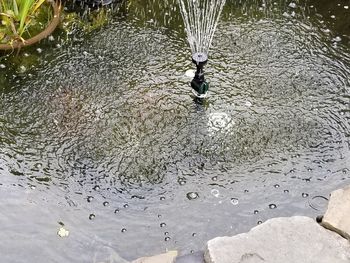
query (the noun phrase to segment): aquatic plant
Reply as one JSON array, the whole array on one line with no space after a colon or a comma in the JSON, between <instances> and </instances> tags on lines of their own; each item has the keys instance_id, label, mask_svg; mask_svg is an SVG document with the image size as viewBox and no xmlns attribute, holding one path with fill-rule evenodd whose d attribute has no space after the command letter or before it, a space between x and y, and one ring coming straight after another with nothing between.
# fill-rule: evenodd
<instances>
[{"instance_id":1,"label":"aquatic plant","mask_svg":"<svg viewBox=\"0 0 350 263\"><path fill-rule=\"evenodd\" d=\"M0 20L1 24L0 29L0 42L5 43L10 43L14 41L20 41L25 42L24 33L28 32L30 35L29 29L32 25L36 23L36 19L40 12L46 0L0 0Z\"/></svg>"}]
</instances>

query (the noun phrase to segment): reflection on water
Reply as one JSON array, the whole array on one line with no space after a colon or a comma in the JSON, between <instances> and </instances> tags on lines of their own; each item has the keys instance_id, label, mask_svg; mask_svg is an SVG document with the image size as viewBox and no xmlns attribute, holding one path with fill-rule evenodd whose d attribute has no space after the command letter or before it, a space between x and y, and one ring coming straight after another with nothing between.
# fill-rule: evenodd
<instances>
[{"instance_id":1,"label":"reflection on water","mask_svg":"<svg viewBox=\"0 0 350 263\"><path fill-rule=\"evenodd\" d=\"M45 250L42 254L34 253L33 262L40 262L45 257L56 258L58 262L97 262L111 258L116 262L122 262L118 255L130 259L171 249L180 249L181 253L202 249L205 241L217 235L230 235L244 231L272 217L300 214L314 216L323 212L330 191L349 182L350 87L349 82L350 66L349 47L346 42L349 31L319 17L317 3L305 2L278 2L228 1L214 40L211 57L207 67L211 87L209 99L201 105L194 102L185 72L192 67L180 17L176 6L155 1L131 1L122 18L117 17L106 27L83 40L54 49L44 49L37 66L23 74L12 70L9 62L3 61L0 109L0 191L2 216L0 222L5 229L1 235L15 236L17 250L10 239L0 245L0 251L8 251L3 260L23 262L35 251ZM56 236L61 221L70 234L64 241ZM38 241L29 246L27 242L29 236Z\"/></svg>"}]
</instances>

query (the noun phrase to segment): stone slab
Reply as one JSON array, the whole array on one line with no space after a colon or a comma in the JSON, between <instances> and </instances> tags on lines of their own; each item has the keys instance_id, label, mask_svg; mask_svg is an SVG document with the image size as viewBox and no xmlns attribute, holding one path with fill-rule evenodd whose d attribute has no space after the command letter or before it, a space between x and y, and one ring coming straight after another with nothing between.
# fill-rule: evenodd
<instances>
[{"instance_id":1,"label":"stone slab","mask_svg":"<svg viewBox=\"0 0 350 263\"><path fill-rule=\"evenodd\" d=\"M325 227L338 233L344 237L350 240L350 186L343 189L340 189L332 192L331 195L327 210L322 220L322 225Z\"/></svg>"},{"instance_id":2,"label":"stone slab","mask_svg":"<svg viewBox=\"0 0 350 263\"><path fill-rule=\"evenodd\" d=\"M169 252L162 254L150 257L143 257L136 260L131 263L174 263L178 253L177 251L169 251Z\"/></svg>"},{"instance_id":3,"label":"stone slab","mask_svg":"<svg viewBox=\"0 0 350 263\"><path fill-rule=\"evenodd\" d=\"M231 237L220 237L210 240L207 244L205 251L205 263L294 263L298 262L309 263L350 263L350 243L339 235L324 228L318 224L311 218L297 216L286 218L277 218L271 219L260 225L250 230L250 232L241 234Z\"/></svg>"},{"instance_id":4,"label":"stone slab","mask_svg":"<svg viewBox=\"0 0 350 263\"><path fill-rule=\"evenodd\" d=\"M191 254L181 256L177 257L175 263L204 263L204 253L202 251L198 251Z\"/></svg>"}]
</instances>

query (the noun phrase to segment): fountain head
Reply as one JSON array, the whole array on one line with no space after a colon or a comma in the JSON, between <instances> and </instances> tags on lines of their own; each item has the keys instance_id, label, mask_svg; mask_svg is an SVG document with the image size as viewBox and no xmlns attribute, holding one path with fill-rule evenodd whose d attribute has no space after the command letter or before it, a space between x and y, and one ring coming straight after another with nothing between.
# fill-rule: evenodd
<instances>
[{"instance_id":1,"label":"fountain head","mask_svg":"<svg viewBox=\"0 0 350 263\"><path fill-rule=\"evenodd\" d=\"M208 59L208 55L204 53L194 53L192 56L192 61L197 67L200 66L202 67L207 63Z\"/></svg>"},{"instance_id":2,"label":"fountain head","mask_svg":"<svg viewBox=\"0 0 350 263\"><path fill-rule=\"evenodd\" d=\"M208 60L208 58L207 54L203 53L196 53L192 55L192 62L196 65L197 69L195 75L195 76L191 82L191 86L193 89L194 94L199 98L204 98L207 94L208 89L210 84L205 81L203 66L204 67L205 66Z\"/></svg>"}]
</instances>

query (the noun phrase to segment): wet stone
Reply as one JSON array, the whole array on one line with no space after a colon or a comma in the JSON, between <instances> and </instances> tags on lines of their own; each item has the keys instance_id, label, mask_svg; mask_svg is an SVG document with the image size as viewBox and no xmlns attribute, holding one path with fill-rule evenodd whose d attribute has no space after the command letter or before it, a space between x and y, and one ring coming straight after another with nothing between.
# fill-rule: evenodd
<instances>
[{"instance_id":1,"label":"wet stone","mask_svg":"<svg viewBox=\"0 0 350 263\"><path fill-rule=\"evenodd\" d=\"M322 223L323 226L332 230L336 232L350 240L350 185L348 187L334 191L331 194L327 210L323 218Z\"/></svg>"},{"instance_id":2,"label":"wet stone","mask_svg":"<svg viewBox=\"0 0 350 263\"><path fill-rule=\"evenodd\" d=\"M162 254L150 257L143 257L138 259L134 261L131 262L133 263L175 263L176 258L178 254L178 252L176 251L169 251L169 252Z\"/></svg>"},{"instance_id":3,"label":"wet stone","mask_svg":"<svg viewBox=\"0 0 350 263\"><path fill-rule=\"evenodd\" d=\"M326 229L319 225L313 219L306 217L297 216L288 218L276 218L269 220L262 224L253 228L247 233L240 234L232 237L218 237L207 242L204 259L206 263L234 263L232 262L261 263L267 262L270 263L294 263L298 262L309 263L346 263L350 262L350 243L337 234Z\"/></svg>"}]
</instances>

